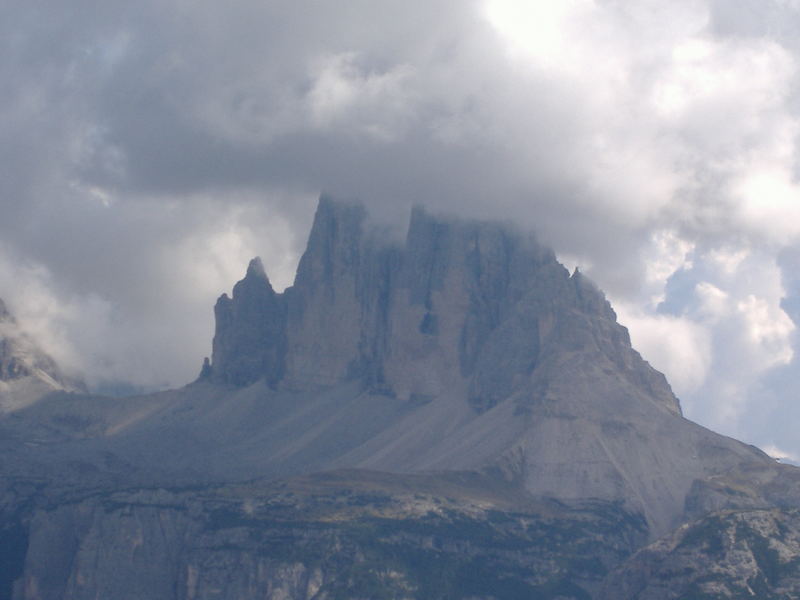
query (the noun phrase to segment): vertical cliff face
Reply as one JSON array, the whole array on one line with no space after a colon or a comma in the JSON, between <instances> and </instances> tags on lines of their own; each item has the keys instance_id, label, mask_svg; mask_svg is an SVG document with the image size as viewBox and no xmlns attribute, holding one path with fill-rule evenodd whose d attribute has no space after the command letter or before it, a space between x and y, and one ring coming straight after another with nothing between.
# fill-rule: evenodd
<instances>
[{"instance_id":1,"label":"vertical cliff face","mask_svg":"<svg viewBox=\"0 0 800 600\"><path fill-rule=\"evenodd\" d=\"M306 250L300 262L294 284L281 295L274 292L258 260L252 262L244 279L235 286L232 299L223 294L215 307L216 323L211 377L241 387L263 378L272 386L296 390L312 390L350 380L360 380L367 389L421 402L448 391L461 390L476 411L485 411L543 379L540 366L579 351L592 353L617 371L632 385L658 400L664 408L678 415L680 409L665 380L631 349L627 331L616 323L615 315L601 293L579 273L570 276L551 253L530 237L498 224L438 218L417 207L412 213L405 244L391 243L368 225L364 208L321 198Z\"/></svg>"},{"instance_id":2,"label":"vertical cliff face","mask_svg":"<svg viewBox=\"0 0 800 600\"><path fill-rule=\"evenodd\" d=\"M259 258L250 261L245 278L234 286L232 298L222 295L215 306L216 332L213 342L213 369L209 375L218 381L242 387L264 378L273 387L282 379L285 371L286 349L286 304L283 297L275 293Z\"/></svg>"},{"instance_id":3,"label":"vertical cliff face","mask_svg":"<svg viewBox=\"0 0 800 600\"><path fill-rule=\"evenodd\" d=\"M49 598L76 599L170 598L177 600L216 600L223 598L270 600L304 600L342 598L470 598L481 599L556 598L588 598L578 582L591 589L598 586L603 574L643 542L643 523L627 514L596 510L568 511L553 506L548 516L513 512L494 495L471 497L455 486L447 489L449 496L433 496L415 480L407 490L374 486L359 488L359 482L347 481L309 493L297 482L265 489L262 484L191 492L154 490L91 497L38 512L31 525L32 533L14 597L20 600ZM358 519L358 511L367 508L372 518ZM250 502L241 502L242 490L251 496Z\"/></svg>"},{"instance_id":4,"label":"vertical cliff face","mask_svg":"<svg viewBox=\"0 0 800 600\"><path fill-rule=\"evenodd\" d=\"M336 203L324 197L318 207L306 250L299 263L295 283L285 294L288 305L287 333L288 347L285 386L296 389L311 389L332 385L350 376L358 357L360 336L367 302L363 302L358 293L363 273L373 258L365 241L364 222L366 215L361 206Z\"/></svg>"}]
</instances>

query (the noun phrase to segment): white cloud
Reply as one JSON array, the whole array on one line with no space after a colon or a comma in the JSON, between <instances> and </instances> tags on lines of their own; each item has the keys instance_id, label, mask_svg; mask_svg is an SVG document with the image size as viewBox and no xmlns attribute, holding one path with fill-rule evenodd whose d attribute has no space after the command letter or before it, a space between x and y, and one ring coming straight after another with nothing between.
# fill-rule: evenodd
<instances>
[{"instance_id":1,"label":"white cloud","mask_svg":"<svg viewBox=\"0 0 800 600\"><path fill-rule=\"evenodd\" d=\"M195 378L204 355L209 355L213 328L212 307L217 297L242 277L249 259L261 254L275 288L280 291L292 282L297 259L295 232L283 214L258 202L260 195L248 194L231 195L228 206L219 207L211 196L164 200L150 199L144 206L118 201L125 213L117 216L125 222L105 221L112 237L116 228L131 222L143 227L166 227L173 237L162 238L159 234L148 249L138 249L145 257L125 257L107 256L105 265L94 255L92 269L104 269L109 287L106 292L72 290L46 265L18 257L11 249L0 247L0 290L20 323L69 374L83 376L91 387L124 382L147 388L177 387ZM122 297L114 296L116 285L112 279L128 280L130 275L137 278ZM287 196L281 201L313 203L313 199ZM192 210L196 223L183 212ZM143 260L150 251L151 261ZM136 271L144 268L144 277Z\"/></svg>"},{"instance_id":2,"label":"white cloud","mask_svg":"<svg viewBox=\"0 0 800 600\"><path fill-rule=\"evenodd\" d=\"M799 463L800 459L797 454L785 451L773 444L769 444L762 448L768 455L781 461L789 461L793 463Z\"/></svg>"},{"instance_id":3,"label":"white cloud","mask_svg":"<svg viewBox=\"0 0 800 600\"><path fill-rule=\"evenodd\" d=\"M658 369L665 373L682 401L687 415L731 435L747 435L748 425L742 419L764 393L762 381L776 369L790 364L794 356L795 325L783 309L782 302L786 295L781 271L772 255L766 250L731 246L689 248L679 242L680 238L655 236L648 259L658 270L649 272L649 284L641 286L640 299L659 292L662 304L613 299L621 321L630 328L633 345Z\"/></svg>"},{"instance_id":4,"label":"white cloud","mask_svg":"<svg viewBox=\"0 0 800 600\"><path fill-rule=\"evenodd\" d=\"M796 327L779 305L764 298L750 294L737 303L737 309L744 322L747 339L755 349L754 354L760 358L759 362L763 369L789 364L794 356L790 337Z\"/></svg>"},{"instance_id":5,"label":"white cloud","mask_svg":"<svg viewBox=\"0 0 800 600\"><path fill-rule=\"evenodd\" d=\"M800 233L800 188L793 175L790 161L795 161L794 157L790 156L784 161L785 165L770 165L763 168L756 167L745 174L740 180L737 191L742 200L739 206L739 217L746 227L756 230L773 243L783 246L797 240Z\"/></svg>"},{"instance_id":6,"label":"white cloud","mask_svg":"<svg viewBox=\"0 0 800 600\"><path fill-rule=\"evenodd\" d=\"M629 328L633 345L654 368L666 374L676 394L680 398L698 390L705 381L712 363L713 353L711 335L707 328L689 318L655 314L644 312L638 306L628 306L620 302L613 302L621 323Z\"/></svg>"},{"instance_id":7,"label":"white cloud","mask_svg":"<svg viewBox=\"0 0 800 600\"><path fill-rule=\"evenodd\" d=\"M701 0L594 1L431 0L426 2L238 2L232 5L205 0L128 3L45 3L49 17L42 20L38 3L19 4L19 17L0 24L6 44L0 58L0 74L9 92L0 101L1 261L10 266L0 296L15 296L14 281L25 283L41 316L29 315L56 352L97 380L123 376L147 385L182 383L192 376L210 343L211 304L242 272L250 255L261 254L277 288L288 284L319 190L360 198L384 218L405 216L409 204L421 202L466 216L501 217L533 230L598 282L614 300L644 356L666 372L694 416L732 431L750 426L741 420L761 382L792 358L796 333L780 302L800 291L785 287L774 257L799 243L797 72L799 22L787 2L731 3ZM18 22L38 22L28 33Z\"/></svg>"},{"instance_id":8,"label":"white cloud","mask_svg":"<svg viewBox=\"0 0 800 600\"><path fill-rule=\"evenodd\" d=\"M655 309L665 298L665 285L670 276L677 271L689 269L692 267L691 255L695 247L693 242L683 239L673 230L656 230L651 237L650 254L645 257L645 277L646 283L651 290L650 306Z\"/></svg>"},{"instance_id":9,"label":"white cloud","mask_svg":"<svg viewBox=\"0 0 800 600\"><path fill-rule=\"evenodd\" d=\"M509 0L489 0L485 6L485 13L489 21L506 40L512 57L523 59L534 59L538 63L550 68L562 68L579 57L569 55L575 47L575 29L579 21L591 16L595 11L595 4L593 0L565 0L561 2L544 2Z\"/></svg>"},{"instance_id":10,"label":"white cloud","mask_svg":"<svg viewBox=\"0 0 800 600\"><path fill-rule=\"evenodd\" d=\"M338 126L351 127L384 142L390 142L403 132L405 121L411 117L414 106L413 81L414 69L408 65L397 65L384 72L370 73L359 69L356 56L352 52L323 58L317 65L313 86L307 97L312 122L323 129Z\"/></svg>"},{"instance_id":11,"label":"white cloud","mask_svg":"<svg viewBox=\"0 0 800 600\"><path fill-rule=\"evenodd\" d=\"M696 253L694 272L690 271L685 276L699 278L680 310L682 317L704 326L710 335L712 360L705 381L686 398L691 408L688 412L691 416L731 434L741 435L748 428L739 419L758 398L762 379L776 368L789 364L792 360L795 325L781 306L786 295L780 269L771 255L763 250L735 251L724 248L716 248L706 252Z\"/></svg>"},{"instance_id":12,"label":"white cloud","mask_svg":"<svg viewBox=\"0 0 800 600\"><path fill-rule=\"evenodd\" d=\"M97 349L104 346L104 340L96 336L92 328L96 323L107 321L111 309L108 303L94 294L66 297L58 292L52 275L46 267L18 257L6 248L0 248L0 288L4 290L3 298L23 331L29 335L46 353L50 354L68 375L81 377L87 373L87 353L99 353ZM77 332L73 327L73 323L87 317L86 323ZM91 343L86 347L77 339L83 335Z\"/></svg>"},{"instance_id":13,"label":"white cloud","mask_svg":"<svg viewBox=\"0 0 800 600\"><path fill-rule=\"evenodd\" d=\"M718 287L706 281L701 281L695 287L695 295L698 300L698 306L696 312L696 317L706 323L715 324L730 314L730 295Z\"/></svg>"},{"instance_id":14,"label":"white cloud","mask_svg":"<svg viewBox=\"0 0 800 600\"><path fill-rule=\"evenodd\" d=\"M750 255L750 251L748 247L723 247L719 248L712 248L704 253L704 260L714 265L713 270L720 276L728 278L735 276L738 271L741 264Z\"/></svg>"}]
</instances>

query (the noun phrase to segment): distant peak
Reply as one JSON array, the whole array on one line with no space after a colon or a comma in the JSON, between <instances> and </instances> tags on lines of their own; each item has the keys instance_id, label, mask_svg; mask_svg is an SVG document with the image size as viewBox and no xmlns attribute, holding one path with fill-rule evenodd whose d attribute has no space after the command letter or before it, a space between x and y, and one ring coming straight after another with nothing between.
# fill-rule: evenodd
<instances>
[{"instance_id":1,"label":"distant peak","mask_svg":"<svg viewBox=\"0 0 800 600\"><path fill-rule=\"evenodd\" d=\"M422 218L428 216L428 212L424 206L420 204L413 205L411 210L410 221L412 222L416 219Z\"/></svg>"},{"instance_id":2,"label":"distant peak","mask_svg":"<svg viewBox=\"0 0 800 600\"><path fill-rule=\"evenodd\" d=\"M345 265L354 264L362 236L367 213L362 203L335 199L323 194L319 200L305 251L298 266L295 279L295 286L314 285L321 282L332 283L334 276L334 264Z\"/></svg>"},{"instance_id":3,"label":"distant peak","mask_svg":"<svg viewBox=\"0 0 800 600\"><path fill-rule=\"evenodd\" d=\"M312 236L315 229L323 228L328 224L333 223L362 222L366 216L366 208L361 202L336 198L323 194L319 199L312 227Z\"/></svg>"},{"instance_id":4,"label":"distant peak","mask_svg":"<svg viewBox=\"0 0 800 600\"><path fill-rule=\"evenodd\" d=\"M246 274L246 277L256 277L268 280L266 272L260 257L255 257L249 262Z\"/></svg>"},{"instance_id":5,"label":"distant peak","mask_svg":"<svg viewBox=\"0 0 800 600\"><path fill-rule=\"evenodd\" d=\"M271 284L260 257L255 257L249 262L245 277L235 284L231 300L235 300L243 295L250 296L254 293L261 295L265 290L268 295L274 295L274 291Z\"/></svg>"},{"instance_id":6,"label":"distant peak","mask_svg":"<svg viewBox=\"0 0 800 600\"><path fill-rule=\"evenodd\" d=\"M317 211L338 210L349 207L359 207L363 210L365 210L363 202L358 200L335 197L328 193L323 192L319 197Z\"/></svg>"}]
</instances>

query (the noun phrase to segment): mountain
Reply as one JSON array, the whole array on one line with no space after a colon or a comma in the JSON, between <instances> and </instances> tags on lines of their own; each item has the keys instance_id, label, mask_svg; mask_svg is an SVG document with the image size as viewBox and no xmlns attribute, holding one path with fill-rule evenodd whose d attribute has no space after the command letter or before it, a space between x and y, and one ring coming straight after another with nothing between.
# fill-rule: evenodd
<instances>
[{"instance_id":1,"label":"mountain","mask_svg":"<svg viewBox=\"0 0 800 600\"><path fill-rule=\"evenodd\" d=\"M53 359L37 346L34 340L23 331L0 298L0 412L13 411L33 403L45 395L57 391L85 391L83 384L66 377L61 372Z\"/></svg>"},{"instance_id":2,"label":"mountain","mask_svg":"<svg viewBox=\"0 0 800 600\"><path fill-rule=\"evenodd\" d=\"M222 295L215 308L217 324L209 375L212 381L242 386L261 380L276 390L307 392L355 383L362 392L384 395L405 404L409 413L342 457L340 465L391 471L502 469L532 494L570 500L593 498L619 502L644 515L657 535L677 525L693 481L729 471L749 462L771 467L773 461L755 449L710 432L682 418L678 402L665 379L639 356L602 293L577 271L571 276L548 250L507 226L433 217L420 208L413 211L404 245L387 244L381 232L368 228L364 208L321 199L294 285L282 294L275 294L259 261L254 260L230 297Z\"/></svg>"},{"instance_id":3,"label":"mountain","mask_svg":"<svg viewBox=\"0 0 800 600\"><path fill-rule=\"evenodd\" d=\"M616 598L735 597L748 585L765 598L800 592L794 579L780 574L795 568L799 469L778 463L754 447L714 433L685 419L666 379L639 356L602 293L582 274L569 272L531 236L508 225L452 218L414 209L404 241L372 223L363 206L321 198L293 286L276 293L259 259L250 262L244 278L216 302L212 356L204 362L199 379L181 389L122 400L61 391L0 417L0 525L10 543L0 557L0 598ZM718 540L745 527L738 550L715 562ZM680 596L669 595L675 565L681 565ZM747 551L757 566L747 571L735 561Z\"/></svg>"}]
</instances>

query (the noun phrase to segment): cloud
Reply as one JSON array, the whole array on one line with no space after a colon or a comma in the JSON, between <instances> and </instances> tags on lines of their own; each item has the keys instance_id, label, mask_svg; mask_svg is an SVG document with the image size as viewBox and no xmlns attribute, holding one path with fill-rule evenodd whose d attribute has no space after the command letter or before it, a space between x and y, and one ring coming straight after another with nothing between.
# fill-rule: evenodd
<instances>
[{"instance_id":1,"label":"cloud","mask_svg":"<svg viewBox=\"0 0 800 600\"><path fill-rule=\"evenodd\" d=\"M781 305L787 294L783 274L773 255L762 249L743 247L697 247L691 249L691 260L686 260L671 275L661 289L661 302L652 310L642 309L630 316L623 311L620 320L630 319L634 344L674 381L689 416L733 435L742 435L746 430L743 419L752 404L757 405L762 394L763 379L773 371L790 365L794 359L795 325ZM701 374L690 379L690 385L684 384L687 373ZM695 336L689 339L684 332L688 328ZM665 322L670 326L659 328Z\"/></svg>"},{"instance_id":2,"label":"cloud","mask_svg":"<svg viewBox=\"0 0 800 600\"><path fill-rule=\"evenodd\" d=\"M615 303L615 310L619 318L630 330L634 347L643 352L646 358L656 369L669 374L669 381L675 393L680 397L686 397L699 389L707 379L712 361L712 339L708 329L689 318L648 313L635 306L627 306L621 303Z\"/></svg>"},{"instance_id":3,"label":"cloud","mask_svg":"<svg viewBox=\"0 0 800 600\"><path fill-rule=\"evenodd\" d=\"M796 464L800 462L800 458L795 454L787 452L779 448L773 444L769 444L771 445L764 446L763 450L769 455L778 460L782 462L788 462Z\"/></svg>"},{"instance_id":4,"label":"cloud","mask_svg":"<svg viewBox=\"0 0 800 600\"><path fill-rule=\"evenodd\" d=\"M537 234L606 289L646 358L667 372L693 418L800 452L798 442L768 435L769 418L756 428L754 404L791 411L776 382L800 390L800 382L787 375L796 363L793 303L800 293L791 273L800 242L797 187L799 16L787 1L648 0L637 3L591 0L551 3L498 0L402 2L210 2L14 2L0 25L0 142L0 293L42 335L56 355L97 383L122 379L151 388L190 380L210 346L212 301L240 277L249 256L260 253L279 288L289 283L319 191L362 199L379 220L401 223L414 202L466 216L504 218Z\"/></svg>"},{"instance_id":5,"label":"cloud","mask_svg":"<svg viewBox=\"0 0 800 600\"><path fill-rule=\"evenodd\" d=\"M254 254L263 254L275 286L280 289L291 283L299 243L289 222L277 209L264 211L261 194L240 194L229 205L212 198L195 197L177 203L161 197L122 202L113 212L106 206L74 207L72 213L54 215L55 222L41 222L42 227L53 228L53 251L62 250L63 256L51 256L49 265L23 257L6 247L0 254L0 289L13 312L67 371L83 376L91 386L99 387L125 382L146 389L180 386L195 377L203 356L209 354L213 327L212 303L240 277L244 266ZM56 228L66 227L77 233L87 220L93 229L90 240L58 239ZM273 198L273 203L305 201L313 207L314 198Z\"/></svg>"}]
</instances>

